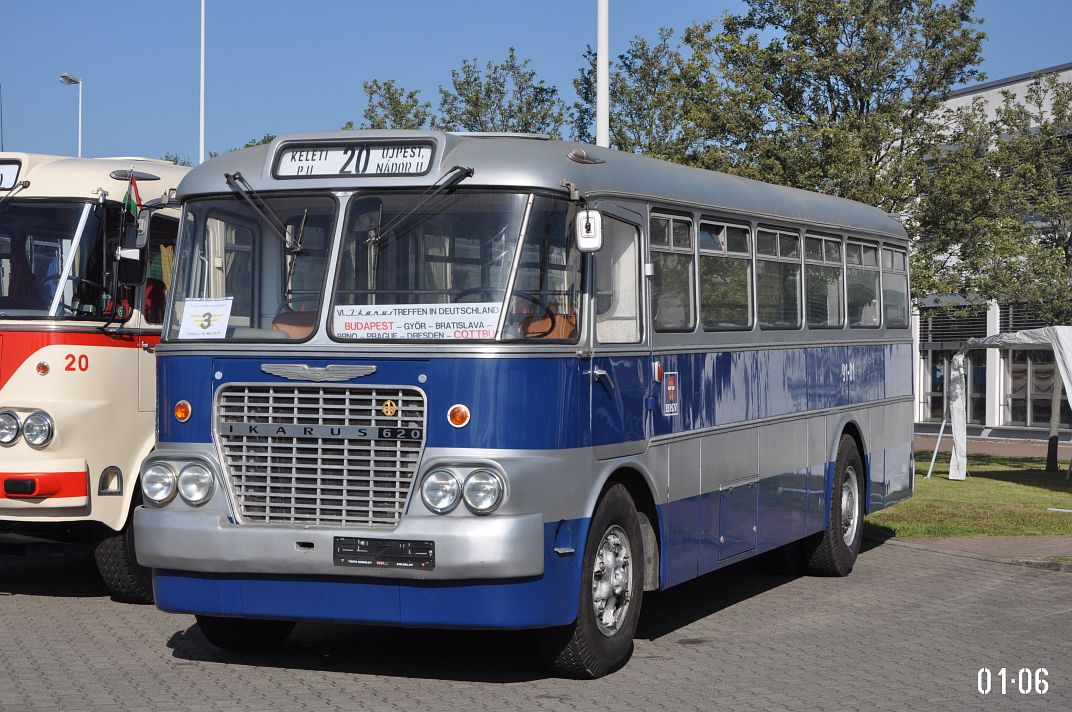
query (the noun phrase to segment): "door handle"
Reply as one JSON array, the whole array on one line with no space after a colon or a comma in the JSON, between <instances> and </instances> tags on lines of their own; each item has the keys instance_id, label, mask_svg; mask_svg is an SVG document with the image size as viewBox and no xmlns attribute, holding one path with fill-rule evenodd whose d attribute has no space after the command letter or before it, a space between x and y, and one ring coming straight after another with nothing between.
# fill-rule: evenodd
<instances>
[{"instance_id":1,"label":"door handle","mask_svg":"<svg viewBox=\"0 0 1072 712\"><path fill-rule=\"evenodd\" d=\"M598 366L592 366L591 374L595 381L606 379L608 385L613 389L616 387L612 378L608 371Z\"/></svg>"}]
</instances>

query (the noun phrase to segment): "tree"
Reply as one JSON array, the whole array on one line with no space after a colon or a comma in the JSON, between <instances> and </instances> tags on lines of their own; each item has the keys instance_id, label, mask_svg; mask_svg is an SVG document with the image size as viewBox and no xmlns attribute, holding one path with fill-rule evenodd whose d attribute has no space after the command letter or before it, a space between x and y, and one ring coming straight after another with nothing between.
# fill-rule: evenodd
<instances>
[{"instance_id":1,"label":"tree","mask_svg":"<svg viewBox=\"0 0 1072 712\"><path fill-rule=\"evenodd\" d=\"M176 153L168 152L163 155L162 160L167 161L179 166L193 166L190 157L180 156Z\"/></svg>"},{"instance_id":2,"label":"tree","mask_svg":"<svg viewBox=\"0 0 1072 712\"><path fill-rule=\"evenodd\" d=\"M663 27L658 31L658 41L653 43L638 35L631 40L626 51L617 57L610 67L610 145L618 149L687 164L701 162L704 138L695 118L695 107L711 101L711 92L721 93L721 89L713 79L710 61L690 49L690 57L683 54L681 43L673 43L674 30ZM589 45L583 56L584 63L573 82L578 98L569 109L573 140L594 142L596 90L596 54Z\"/></svg>"},{"instance_id":3,"label":"tree","mask_svg":"<svg viewBox=\"0 0 1072 712\"><path fill-rule=\"evenodd\" d=\"M544 133L559 137L566 122L566 106L559 96L557 88L536 77L536 72L530 68L531 60L518 60L515 49L511 47L503 63L487 62L484 72L479 67L476 59L463 60L461 68L452 70L450 87L440 87L439 113L432 121L433 127L444 130L499 132Z\"/></svg>"},{"instance_id":4,"label":"tree","mask_svg":"<svg viewBox=\"0 0 1072 712\"><path fill-rule=\"evenodd\" d=\"M983 77L978 70L983 35L972 16L974 0L747 0L747 12L725 16L721 32L711 23L694 26L684 35L687 44L719 70L721 86L709 91L714 101L693 108L707 143L705 164L728 164L734 171L775 182L852 198L890 210L902 210L913 201L916 177L925 169L924 159L939 142L940 132L933 120L952 86Z\"/></svg>"},{"instance_id":5,"label":"tree","mask_svg":"<svg viewBox=\"0 0 1072 712\"><path fill-rule=\"evenodd\" d=\"M920 181L921 198L909 228L919 240L913 264L916 293L958 293L1022 305L1039 318L1058 324L1072 319L1072 111L1072 84L1062 83L1055 74L1034 79L1021 102L1007 92L991 120L982 102L956 112L949 112L947 142L930 160L930 170Z\"/></svg>"},{"instance_id":6,"label":"tree","mask_svg":"<svg viewBox=\"0 0 1072 712\"><path fill-rule=\"evenodd\" d=\"M421 100L419 91L402 89L394 80L372 80L364 82L362 86L367 98L366 108L363 113L364 121L360 128L381 129L419 129L428 127L431 123L432 113L430 102ZM353 121L343 127L344 131L353 128Z\"/></svg>"}]
</instances>

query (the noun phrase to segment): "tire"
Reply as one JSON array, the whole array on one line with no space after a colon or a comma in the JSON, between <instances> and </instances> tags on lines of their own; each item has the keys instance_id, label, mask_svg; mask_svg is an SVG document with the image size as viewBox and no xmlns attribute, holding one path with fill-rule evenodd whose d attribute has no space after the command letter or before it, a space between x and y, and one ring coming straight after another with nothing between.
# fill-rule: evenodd
<instances>
[{"instance_id":1,"label":"tire","mask_svg":"<svg viewBox=\"0 0 1072 712\"><path fill-rule=\"evenodd\" d=\"M209 642L224 650L240 652L255 651L274 647L283 643L295 627L295 621L260 619L249 619L196 615L195 617L202 633Z\"/></svg>"},{"instance_id":2,"label":"tire","mask_svg":"<svg viewBox=\"0 0 1072 712\"><path fill-rule=\"evenodd\" d=\"M637 513L631 496L623 485L615 484L604 493L591 521L583 557L578 617L571 625L539 631L539 646L544 659L552 671L561 676L578 679L596 679L621 667L632 655L633 641L643 597L644 558L642 536ZM614 573L608 578L605 568L608 564ZM597 601L603 605L602 613L597 612Z\"/></svg>"},{"instance_id":3,"label":"tire","mask_svg":"<svg viewBox=\"0 0 1072 712\"><path fill-rule=\"evenodd\" d=\"M138 564L136 557L133 527L133 515L131 511L123 527L118 533L107 529L105 534L97 539L94 550L94 555L99 573L109 591L117 601L139 604L153 604L153 595L151 570Z\"/></svg>"},{"instance_id":4,"label":"tire","mask_svg":"<svg viewBox=\"0 0 1072 712\"><path fill-rule=\"evenodd\" d=\"M863 505L865 469L855 441L850 435L843 435L839 445L830 501L830 510L826 530L805 545L805 559L809 574L825 576L844 576L851 572L860 549L862 538L864 509Z\"/></svg>"}]
</instances>

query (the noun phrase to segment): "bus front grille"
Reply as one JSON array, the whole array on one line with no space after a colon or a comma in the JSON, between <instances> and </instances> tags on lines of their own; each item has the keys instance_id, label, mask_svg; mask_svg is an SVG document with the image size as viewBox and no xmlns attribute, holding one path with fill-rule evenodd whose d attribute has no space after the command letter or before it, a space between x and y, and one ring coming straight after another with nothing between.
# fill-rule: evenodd
<instances>
[{"instance_id":1,"label":"bus front grille","mask_svg":"<svg viewBox=\"0 0 1072 712\"><path fill-rule=\"evenodd\" d=\"M425 420L425 398L421 390L405 387L324 385L250 384L225 386L217 393L216 434L224 460L226 482L237 506L241 523L373 527L394 527L403 513L424 444Z\"/></svg>"}]
</instances>

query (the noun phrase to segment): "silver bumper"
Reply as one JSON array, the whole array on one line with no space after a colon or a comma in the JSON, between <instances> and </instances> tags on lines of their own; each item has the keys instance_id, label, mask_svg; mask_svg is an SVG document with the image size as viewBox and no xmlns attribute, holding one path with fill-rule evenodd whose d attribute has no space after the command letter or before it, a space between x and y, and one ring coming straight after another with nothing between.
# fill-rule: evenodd
<instances>
[{"instance_id":1,"label":"silver bumper","mask_svg":"<svg viewBox=\"0 0 1072 712\"><path fill-rule=\"evenodd\" d=\"M365 577L432 580L517 578L543 575L544 568L544 524L542 515L467 517L404 517L394 529L362 529L302 528L230 524L226 516L212 511L170 511L142 506L136 509L134 522L137 559L144 567L195 572ZM333 564L333 541L335 536L435 541L435 566L434 570L340 566Z\"/></svg>"}]
</instances>

